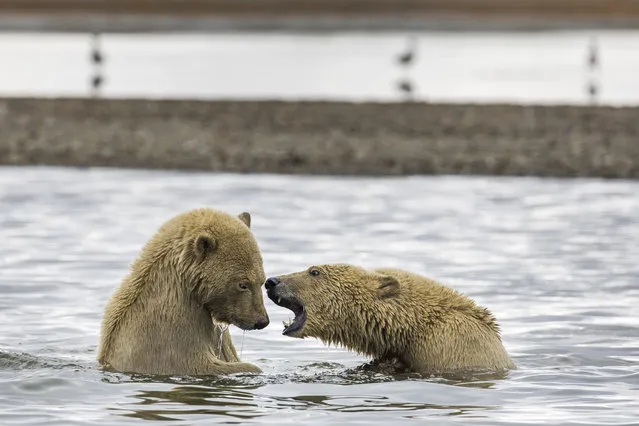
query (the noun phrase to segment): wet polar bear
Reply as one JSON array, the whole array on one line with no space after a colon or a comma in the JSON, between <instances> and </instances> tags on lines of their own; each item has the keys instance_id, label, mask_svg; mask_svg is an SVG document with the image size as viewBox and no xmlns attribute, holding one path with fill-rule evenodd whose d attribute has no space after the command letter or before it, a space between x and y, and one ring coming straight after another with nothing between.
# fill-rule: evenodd
<instances>
[{"instance_id":1,"label":"wet polar bear","mask_svg":"<svg viewBox=\"0 0 639 426\"><path fill-rule=\"evenodd\" d=\"M243 213L237 217L211 209L197 209L176 216L163 225L145 246L126 277L107 304L102 324L98 361L105 368L125 372L164 375L213 375L243 372L261 372L257 366L240 361L227 328L228 324L233 324L244 330L263 329L269 322L262 295L262 288L265 278L260 250L250 228L250 214Z\"/></svg>"},{"instance_id":2,"label":"wet polar bear","mask_svg":"<svg viewBox=\"0 0 639 426\"><path fill-rule=\"evenodd\" d=\"M462 294L425 277L399 269L385 268L370 270L348 264L329 264L311 267L304 271L269 278L265 284L269 298L277 304L293 311L295 319L285 327L283 334L292 337L316 337L329 344L337 344L372 357L379 363L399 361L401 366L409 371L427 374L440 375L474 372L501 372L516 368L501 342L499 326L490 312Z\"/></svg>"}]
</instances>

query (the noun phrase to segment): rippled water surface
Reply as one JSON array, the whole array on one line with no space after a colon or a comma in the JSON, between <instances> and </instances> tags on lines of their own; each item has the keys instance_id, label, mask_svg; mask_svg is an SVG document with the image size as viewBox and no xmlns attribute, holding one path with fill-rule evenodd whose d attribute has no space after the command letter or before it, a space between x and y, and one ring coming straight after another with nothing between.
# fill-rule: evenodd
<instances>
[{"instance_id":1,"label":"rippled water surface","mask_svg":"<svg viewBox=\"0 0 639 426\"><path fill-rule=\"evenodd\" d=\"M399 424L429 421L439 424L638 424L639 416L639 183L618 181L451 177L359 179L39 168L0 168L0 424L147 424L156 422L194 424ZM234 341L243 358L262 367L265 374L205 380L175 378L169 381L99 372L95 360L99 326L104 305L144 243L165 220L185 210L206 205L236 213L247 210L253 214L253 228L264 254L267 275L299 270L312 263L342 261L369 266L397 266L428 275L461 290L492 310L502 324L505 345L520 368L505 377L453 382L435 378L397 377L349 372L367 360L337 348L327 348L318 341L293 339L281 336L282 322L290 314L266 299L272 323L264 330L245 333L231 326Z\"/></svg>"}]
</instances>

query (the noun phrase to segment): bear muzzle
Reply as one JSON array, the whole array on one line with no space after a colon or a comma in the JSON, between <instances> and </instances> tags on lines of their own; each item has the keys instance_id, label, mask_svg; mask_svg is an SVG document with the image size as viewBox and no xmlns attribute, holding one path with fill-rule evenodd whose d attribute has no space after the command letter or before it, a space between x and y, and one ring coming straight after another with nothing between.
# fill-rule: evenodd
<instances>
[{"instance_id":1,"label":"bear muzzle","mask_svg":"<svg viewBox=\"0 0 639 426\"><path fill-rule=\"evenodd\" d=\"M273 289L278 285L280 284L280 279L276 277L271 277L266 280L265 285L266 290L269 291Z\"/></svg>"},{"instance_id":2,"label":"bear muzzle","mask_svg":"<svg viewBox=\"0 0 639 426\"><path fill-rule=\"evenodd\" d=\"M289 323L284 323L284 327L283 334L294 337L302 330L306 322L307 316L305 307L303 302L292 292L290 288L277 277L271 277L266 280L265 285L267 292L267 296L275 303L279 306L286 308L292 311L295 316L294 320Z\"/></svg>"},{"instance_id":3,"label":"bear muzzle","mask_svg":"<svg viewBox=\"0 0 639 426\"><path fill-rule=\"evenodd\" d=\"M269 321L270 322L268 317L265 317L258 319L254 326L254 329L259 330L263 329L269 325Z\"/></svg>"}]
</instances>

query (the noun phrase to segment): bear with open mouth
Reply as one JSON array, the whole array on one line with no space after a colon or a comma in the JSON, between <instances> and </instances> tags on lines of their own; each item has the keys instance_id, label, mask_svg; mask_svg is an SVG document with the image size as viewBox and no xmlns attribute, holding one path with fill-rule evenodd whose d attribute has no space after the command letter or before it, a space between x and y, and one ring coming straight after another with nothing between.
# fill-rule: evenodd
<instances>
[{"instance_id":1,"label":"bear with open mouth","mask_svg":"<svg viewBox=\"0 0 639 426\"><path fill-rule=\"evenodd\" d=\"M268 297L278 305L291 310L295 316L293 321L285 325L283 334L294 338L315 337L329 344L336 344L372 357L376 362L397 361L405 370L425 374L453 374L467 372L502 372L516 368L502 344L499 327L492 313L461 293L417 274L394 268L367 269L347 264L330 264L311 267L307 270L267 279L265 285Z\"/></svg>"}]
</instances>

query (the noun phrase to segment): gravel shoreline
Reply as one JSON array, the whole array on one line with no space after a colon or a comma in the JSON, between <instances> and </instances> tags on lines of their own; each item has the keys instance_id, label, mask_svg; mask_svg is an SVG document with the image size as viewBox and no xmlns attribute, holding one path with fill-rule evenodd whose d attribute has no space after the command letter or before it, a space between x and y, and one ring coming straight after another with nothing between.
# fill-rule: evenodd
<instances>
[{"instance_id":1,"label":"gravel shoreline","mask_svg":"<svg viewBox=\"0 0 639 426\"><path fill-rule=\"evenodd\" d=\"M562 177L639 178L639 108L556 106L474 105L407 103L286 102L266 101L177 101L66 99L0 99L0 165L47 165L89 167L93 166L156 169L202 170L216 172L364 175L457 174Z\"/></svg>"}]
</instances>

